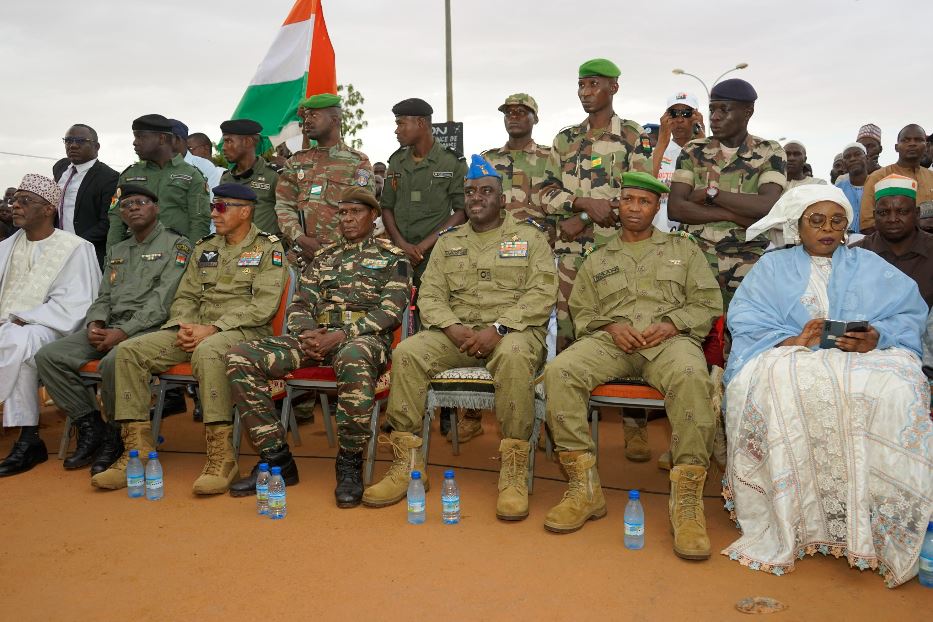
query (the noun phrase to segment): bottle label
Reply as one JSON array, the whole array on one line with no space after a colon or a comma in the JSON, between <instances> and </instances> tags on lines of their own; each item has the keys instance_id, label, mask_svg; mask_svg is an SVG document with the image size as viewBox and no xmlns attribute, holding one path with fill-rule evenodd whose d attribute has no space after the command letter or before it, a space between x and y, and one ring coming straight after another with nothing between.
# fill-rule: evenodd
<instances>
[{"instance_id":1,"label":"bottle label","mask_svg":"<svg viewBox=\"0 0 933 622\"><path fill-rule=\"evenodd\" d=\"M258 499L263 500L268 499L268 485L257 484L256 489L256 495Z\"/></svg>"},{"instance_id":2,"label":"bottle label","mask_svg":"<svg viewBox=\"0 0 933 622\"><path fill-rule=\"evenodd\" d=\"M163 481L161 477L157 479L146 479L146 488L149 490L157 490L163 488Z\"/></svg>"},{"instance_id":3,"label":"bottle label","mask_svg":"<svg viewBox=\"0 0 933 622\"><path fill-rule=\"evenodd\" d=\"M276 510L285 509L286 502L285 493L268 493L268 501L270 510Z\"/></svg>"},{"instance_id":4,"label":"bottle label","mask_svg":"<svg viewBox=\"0 0 933 622\"><path fill-rule=\"evenodd\" d=\"M625 522L624 525L625 532L625 536L630 536L639 537L644 535L644 523L635 523Z\"/></svg>"},{"instance_id":5,"label":"bottle label","mask_svg":"<svg viewBox=\"0 0 933 622\"><path fill-rule=\"evenodd\" d=\"M442 511L445 513L459 513L460 509L460 502L459 497L446 497L442 499Z\"/></svg>"},{"instance_id":6,"label":"bottle label","mask_svg":"<svg viewBox=\"0 0 933 622\"><path fill-rule=\"evenodd\" d=\"M408 513L421 513L425 511L425 500L420 500L416 501L408 500Z\"/></svg>"},{"instance_id":7,"label":"bottle label","mask_svg":"<svg viewBox=\"0 0 933 622\"><path fill-rule=\"evenodd\" d=\"M933 558L919 557L919 568L920 572L933 573Z\"/></svg>"},{"instance_id":8,"label":"bottle label","mask_svg":"<svg viewBox=\"0 0 933 622\"><path fill-rule=\"evenodd\" d=\"M140 487L144 485L144 478L141 474L137 476L129 475L127 477L127 487Z\"/></svg>"}]
</instances>

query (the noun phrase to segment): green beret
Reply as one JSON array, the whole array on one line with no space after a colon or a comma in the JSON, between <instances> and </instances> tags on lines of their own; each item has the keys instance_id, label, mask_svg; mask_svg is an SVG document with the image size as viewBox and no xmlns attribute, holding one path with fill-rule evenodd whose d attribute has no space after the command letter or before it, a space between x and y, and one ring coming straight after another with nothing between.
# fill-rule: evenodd
<instances>
[{"instance_id":1,"label":"green beret","mask_svg":"<svg viewBox=\"0 0 933 622\"><path fill-rule=\"evenodd\" d=\"M341 107L341 101L340 97L334 94L326 93L314 95L302 100L299 104L298 108L305 108L318 109L334 107Z\"/></svg>"},{"instance_id":2,"label":"green beret","mask_svg":"<svg viewBox=\"0 0 933 622\"><path fill-rule=\"evenodd\" d=\"M379 214L381 214L381 208L380 204L373 193L364 187L354 185L347 188L340 197L338 203L355 203L364 205L373 209Z\"/></svg>"},{"instance_id":3,"label":"green beret","mask_svg":"<svg viewBox=\"0 0 933 622\"><path fill-rule=\"evenodd\" d=\"M595 58L580 64L578 77L581 78L595 76L614 78L618 78L621 73L619 68L610 60L599 58Z\"/></svg>"},{"instance_id":4,"label":"green beret","mask_svg":"<svg viewBox=\"0 0 933 622\"><path fill-rule=\"evenodd\" d=\"M627 172L622 174L622 188L635 188L650 191L660 196L666 193L670 192L670 188L649 173L643 172Z\"/></svg>"}]
</instances>

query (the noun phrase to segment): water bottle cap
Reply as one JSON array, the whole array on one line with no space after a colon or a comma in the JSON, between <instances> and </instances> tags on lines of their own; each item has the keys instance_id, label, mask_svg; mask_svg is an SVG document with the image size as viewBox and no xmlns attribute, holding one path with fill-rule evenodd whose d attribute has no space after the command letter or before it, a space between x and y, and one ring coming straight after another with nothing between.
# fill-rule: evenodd
<instances>
[{"instance_id":1,"label":"water bottle cap","mask_svg":"<svg viewBox=\"0 0 933 622\"><path fill-rule=\"evenodd\" d=\"M269 467L268 463L263 462L258 465L259 472L260 471L269 471Z\"/></svg>"},{"instance_id":2,"label":"water bottle cap","mask_svg":"<svg viewBox=\"0 0 933 622\"><path fill-rule=\"evenodd\" d=\"M155 451L151 451L150 453L149 451L148 458L151 459L157 459L158 457L158 453Z\"/></svg>"},{"instance_id":3,"label":"water bottle cap","mask_svg":"<svg viewBox=\"0 0 933 622\"><path fill-rule=\"evenodd\" d=\"M933 532L933 521L930 521L927 528L927 532Z\"/></svg>"},{"instance_id":4,"label":"water bottle cap","mask_svg":"<svg viewBox=\"0 0 933 622\"><path fill-rule=\"evenodd\" d=\"M447 479L452 479L456 476L453 470L446 470L444 473L444 477Z\"/></svg>"},{"instance_id":5,"label":"water bottle cap","mask_svg":"<svg viewBox=\"0 0 933 622\"><path fill-rule=\"evenodd\" d=\"M637 490L630 490L629 493L629 499L632 500L639 500L640 498L640 492Z\"/></svg>"},{"instance_id":6,"label":"water bottle cap","mask_svg":"<svg viewBox=\"0 0 933 622\"><path fill-rule=\"evenodd\" d=\"M138 450L134 449L131 449L129 453L130 458L137 458L139 454Z\"/></svg>"},{"instance_id":7,"label":"water bottle cap","mask_svg":"<svg viewBox=\"0 0 933 622\"><path fill-rule=\"evenodd\" d=\"M279 466L273 466L271 469L271 473L274 475L280 475L281 473L281 467Z\"/></svg>"},{"instance_id":8,"label":"water bottle cap","mask_svg":"<svg viewBox=\"0 0 933 622\"><path fill-rule=\"evenodd\" d=\"M421 474L420 472L416 470L411 472L411 479L414 480L420 480L421 478Z\"/></svg>"}]
</instances>

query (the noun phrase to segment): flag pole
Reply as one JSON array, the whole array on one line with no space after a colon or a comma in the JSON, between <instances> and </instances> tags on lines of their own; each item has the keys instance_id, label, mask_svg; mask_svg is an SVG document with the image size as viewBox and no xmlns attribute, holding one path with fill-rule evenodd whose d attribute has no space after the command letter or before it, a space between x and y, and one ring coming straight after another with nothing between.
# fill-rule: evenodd
<instances>
[{"instance_id":1,"label":"flag pole","mask_svg":"<svg viewBox=\"0 0 933 622\"><path fill-rule=\"evenodd\" d=\"M454 119L453 110L452 79L452 62L451 39L451 9L450 0L445 0L445 23L446 45L446 83L447 105L447 121L452 123Z\"/></svg>"}]
</instances>

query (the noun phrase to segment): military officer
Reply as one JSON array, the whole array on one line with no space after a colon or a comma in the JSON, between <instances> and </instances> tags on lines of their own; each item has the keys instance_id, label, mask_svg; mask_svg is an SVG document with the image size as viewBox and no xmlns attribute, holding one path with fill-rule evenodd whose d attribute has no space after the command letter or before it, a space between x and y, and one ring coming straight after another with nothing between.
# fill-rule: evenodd
<instances>
[{"instance_id":1,"label":"military officer","mask_svg":"<svg viewBox=\"0 0 933 622\"><path fill-rule=\"evenodd\" d=\"M499 173L479 156L474 156L463 188L469 224L452 228L440 237L422 281L420 300L424 330L402 341L395 349L387 418L394 431L389 436L396 457L384 479L364 491L363 504L376 508L396 503L405 497L411 469L421 470L428 485L421 451L422 439L414 434L420 430L428 385L434 375L452 367L486 366L495 380L495 411L504 437L500 444L501 465L496 515L503 520L521 520L528 516L527 482L526 477L530 435L534 417L533 377L544 360L546 328L555 300L557 287L555 262L544 233L534 221L519 222L503 210L505 202Z\"/></svg>"},{"instance_id":2,"label":"military officer","mask_svg":"<svg viewBox=\"0 0 933 622\"><path fill-rule=\"evenodd\" d=\"M309 97L299 104L299 114L302 118L302 129L306 138L317 143L313 146L299 151L289 158L278 179L275 210L278 216L279 227L289 244L301 246L303 257L309 261L320 248L337 241L337 203L344 190L355 185L374 191L372 167L366 154L349 147L340 136L341 114L341 99L335 94L321 94ZM304 213L304 231L300 225L298 215L299 209Z\"/></svg>"},{"instance_id":3,"label":"military officer","mask_svg":"<svg viewBox=\"0 0 933 622\"><path fill-rule=\"evenodd\" d=\"M569 489L559 504L550 510L545 519L545 529L562 534L580 529L587 520L605 517L606 507L596 470L595 447L587 426L588 402L592 389L613 378L641 377L665 395L665 407L673 429L670 510L675 554L688 559L707 559L710 553L701 498L714 437L715 417L711 401L713 389L701 345L715 318L722 313L722 301L718 285L697 244L685 234L665 234L651 225L667 187L646 172L625 173L619 211L622 229L619 235L586 258L577 276L569 304L578 340L547 365L544 376L547 399L547 419L561 463L569 477Z\"/></svg>"},{"instance_id":4,"label":"military officer","mask_svg":"<svg viewBox=\"0 0 933 622\"><path fill-rule=\"evenodd\" d=\"M751 84L739 79L727 79L715 85L710 93L710 128L713 136L691 141L683 148L672 177L668 208L670 219L683 223L682 227L695 238L717 276L726 310L742 279L763 253L769 242L765 234L748 241L745 234L747 226L767 215L787 184L785 153L778 143L751 135L747 129L758 96Z\"/></svg>"},{"instance_id":5,"label":"military officer","mask_svg":"<svg viewBox=\"0 0 933 622\"><path fill-rule=\"evenodd\" d=\"M276 235L260 232L251 221L257 195L249 188L235 184L224 184L215 188L210 212L217 232L198 241L178 288L167 320L159 331L135 337L119 344L116 353L116 420L121 423L125 452L109 469L92 477L92 484L97 488L116 489L126 486L126 467L129 449L137 449L142 454L153 447L149 420L150 378L176 364L189 361L200 388L207 445L207 463L193 486L194 494L217 494L225 492L238 473L232 442L232 406L223 356L234 344L270 335L270 323L278 308L285 283L286 269L282 245Z\"/></svg>"},{"instance_id":6,"label":"military officer","mask_svg":"<svg viewBox=\"0 0 933 622\"><path fill-rule=\"evenodd\" d=\"M369 438L369 426L377 380L386 367L394 332L408 307L411 287L411 268L402 251L386 240L374 235L375 220L380 212L379 202L368 189L352 186L345 190L338 205L340 242L321 248L302 277L294 301L288 310L289 334L240 344L231 349L226 358L232 396L254 443L260 449L260 461L280 467L288 485L298 482L298 473L267 388L269 378L280 378L302 366L333 365L337 379L337 418L339 446L335 469L337 482L335 497L338 507L347 508L359 505L363 492L362 457ZM243 496L255 493L257 467L250 475L231 485L230 495Z\"/></svg>"},{"instance_id":7,"label":"military officer","mask_svg":"<svg viewBox=\"0 0 933 622\"><path fill-rule=\"evenodd\" d=\"M163 115L149 114L133 120L132 127L134 137L133 146L140 161L124 170L119 177L118 185L131 184L144 187L159 197L159 220L167 228L172 229L193 240L208 234L210 222L208 188L202 173L173 152L172 124ZM128 236L127 228L120 216L120 188L111 203L109 216L110 226L106 243L107 250Z\"/></svg>"},{"instance_id":8,"label":"military officer","mask_svg":"<svg viewBox=\"0 0 933 622\"><path fill-rule=\"evenodd\" d=\"M158 196L145 187L127 184L120 187L120 215L134 236L113 246L107 253L104 276L97 298L88 310L84 324L86 328L45 346L37 352L34 359L41 380L58 407L67 413L77 429L76 451L62 463L65 469L79 469L92 463L92 475L106 470L123 452L119 425L114 420L114 367L116 346L130 337L157 329L164 322L192 249L188 239L158 222L159 211ZM109 425L105 426L96 402L83 386L78 371L83 365L92 360L98 360L101 377L101 397Z\"/></svg>"},{"instance_id":9,"label":"military officer","mask_svg":"<svg viewBox=\"0 0 933 622\"><path fill-rule=\"evenodd\" d=\"M278 173L272 169L263 157L257 154L257 148L261 139L262 125L249 119L231 119L220 124L223 142L222 151L227 161L231 163L230 168L222 175L220 183L235 183L250 187L257 196L256 209L252 221L260 231L280 235L280 231L275 207Z\"/></svg>"}]
</instances>

